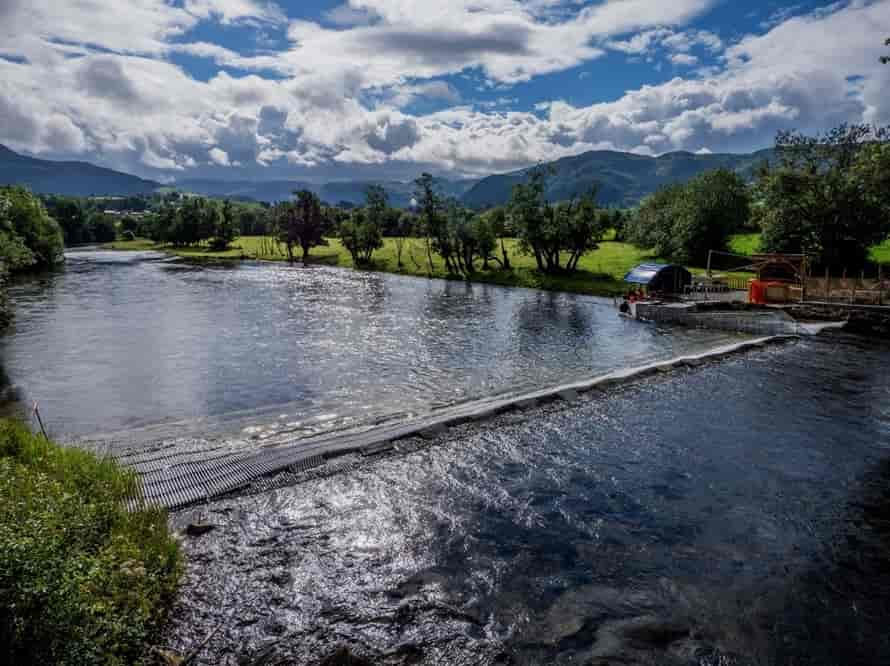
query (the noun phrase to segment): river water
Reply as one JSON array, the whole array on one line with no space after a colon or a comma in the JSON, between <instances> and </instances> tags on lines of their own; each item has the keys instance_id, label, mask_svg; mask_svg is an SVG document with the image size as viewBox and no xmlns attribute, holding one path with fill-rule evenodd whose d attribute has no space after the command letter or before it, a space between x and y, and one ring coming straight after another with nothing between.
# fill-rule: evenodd
<instances>
[{"instance_id":1,"label":"river water","mask_svg":"<svg viewBox=\"0 0 890 666\"><path fill-rule=\"evenodd\" d=\"M37 400L48 429L59 438L115 436L127 440L242 431L261 436L284 430L301 435L426 413L433 409L503 393L520 392L715 346L733 337L724 333L697 331L670 332L621 319L606 299L316 267L306 268L264 263L200 267L150 254L74 250L62 272L14 285L15 319L11 331L0 340L0 357L12 382L19 387L29 404Z\"/></svg>"},{"instance_id":2,"label":"river water","mask_svg":"<svg viewBox=\"0 0 890 666\"><path fill-rule=\"evenodd\" d=\"M890 664L890 343L831 333L583 396L575 404L555 403L450 430L435 440L402 441L399 450L276 490L221 500L173 515L176 528L200 520L216 527L203 537L184 537L187 571L165 644L186 655L214 632L195 658L201 664L477 664L826 665ZM195 427L273 429L286 422L309 422L308 431L413 413L478 396L546 385L727 342L726 337L700 331L660 329L620 319L597 299L338 271L262 265L202 269L132 255L76 253L63 274L16 286L17 320L0 351L12 380L30 398L38 399L52 430L77 436L110 431L159 434Z\"/></svg>"},{"instance_id":3,"label":"river water","mask_svg":"<svg viewBox=\"0 0 890 666\"><path fill-rule=\"evenodd\" d=\"M890 662L890 344L832 334L641 382L613 392L587 394L576 405L555 404L450 431L437 442L406 443L404 452L335 475L252 496L222 501L177 515L177 526L200 520L218 526L208 536L185 539L190 564L168 641L183 653L191 652L215 627L220 629L201 653L199 663L424 664L871 665Z\"/></svg>"}]
</instances>

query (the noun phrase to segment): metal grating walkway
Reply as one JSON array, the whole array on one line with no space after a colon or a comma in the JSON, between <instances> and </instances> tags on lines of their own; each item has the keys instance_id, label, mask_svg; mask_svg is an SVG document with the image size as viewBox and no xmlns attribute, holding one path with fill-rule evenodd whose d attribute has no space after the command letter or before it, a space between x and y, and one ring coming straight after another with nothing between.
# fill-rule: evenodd
<instances>
[{"instance_id":1,"label":"metal grating walkway","mask_svg":"<svg viewBox=\"0 0 890 666\"><path fill-rule=\"evenodd\" d=\"M679 367L690 366L788 338L788 336L774 336L750 340L718 348L707 352L617 371L595 378L520 395L495 397L455 406L413 419L365 429L266 443L258 450L251 444L204 443L203 448L184 448L169 442L145 446L129 446L115 447L112 454L122 464L134 470L141 476L144 501L150 505L175 509L202 502L246 488L257 481L281 472L301 473L323 465L330 459L348 454L375 455L390 450L392 442L415 436L430 438L442 434L448 426L485 419L508 410L529 408L541 401L558 399L571 401L581 392L627 382L646 375Z\"/></svg>"}]
</instances>

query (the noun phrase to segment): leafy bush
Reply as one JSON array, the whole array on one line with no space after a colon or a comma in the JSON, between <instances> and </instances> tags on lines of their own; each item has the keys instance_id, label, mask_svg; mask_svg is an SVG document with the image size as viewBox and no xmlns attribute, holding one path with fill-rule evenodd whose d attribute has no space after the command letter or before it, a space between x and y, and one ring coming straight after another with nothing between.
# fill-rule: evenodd
<instances>
[{"instance_id":1,"label":"leafy bush","mask_svg":"<svg viewBox=\"0 0 890 666\"><path fill-rule=\"evenodd\" d=\"M26 189L19 187L0 187L0 259L9 263L8 268L13 271L31 268L43 268L52 266L63 261L63 236L61 228L55 220L50 217L39 199Z\"/></svg>"},{"instance_id":2,"label":"leafy bush","mask_svg":"<svg viewBox=\"0 0 890 666\"><path fill-rule=\"evenodd\" d=\"M374 251L383 247L384 243L379 226L370 221L366 209L360 208L354 210L349 218L340 225L340 236L342 244L349 251L355 265L357 266L370 264L371 259Z\"/></svg>"},{"instance_id":3,"label":"leafy bush","mask_svg":"<svg viewBox=\"0 0 890 666\"><path fill-rule=\"evenodd\" d=\"M168 532L165 513L151 509L128 511L124 503L137 491L136 477L109 460L101 460L86 451L59 447L33 434L16 421L0 420L0 663L69 664L133 664L143 657L146 644L159 631L176 586L179 570L177 545Z\"/></svg>"}]
</instances>

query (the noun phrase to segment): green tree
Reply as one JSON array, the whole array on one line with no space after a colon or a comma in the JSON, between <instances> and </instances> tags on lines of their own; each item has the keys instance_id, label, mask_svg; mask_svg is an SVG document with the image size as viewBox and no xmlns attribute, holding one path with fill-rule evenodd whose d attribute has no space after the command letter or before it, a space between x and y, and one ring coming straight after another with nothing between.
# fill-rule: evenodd
<instances>
[{"instance_id":1,"label":"green tree","mask_svg":"<svg viewBox=\"0 0 890 666\"><path fill-rule=\"evenodd\" d=\"M596 204L597 189L594 185L569 211L559 231L561 250L569 254L565 268L570 271L576 270L581 257L587 253L597 249L609 227L609 216L602 211L598 211Z\"/></svg>"},{"instance_id":2,"label":"green tree","mask_svg":"<svg viewBox=\"0 0 890 666\"><path fill-rule=\"evenodd\" d=\"M238 222L235 217L235 212L231 201L226 200L223 205L221 210L216 216L211 245L212 249L219 251L226 250L229 246L237 237L239 230Z\"/></svg>"},{"instance_id":3,"label":"green tree","mask_svg":"<svg viewBox=\"0 0 890 666\"><path fill-rule=\"evenodd\" d=\"M0 187L0 197L6 202L4 206L6 210L4 214L13 246L23 245L32 254L31 258L23 263L24 257L20 252L16 252L20 260L12 266L13 270L20 270L26 268L47 268L61 263L64 259L64 243L62 230L57 222L49 216L41 201L28 190L21 187Z\"/></svg>"},{"instance_id":4,"label":"green tree","mask_svg":"<svg viewBox=\"0 0 890 666\"><path fill-rule=\"evenodd\" d=\"M514 186L508 208L511 223L519 237L521 251L535 257L537 269L545 272L549 267L546 261L547 231L547 204L545 196L547 172L544 167L539 166L532 170L527 181Z\"/></svg>"},{"instance_id":5,"label":"green tree","mask_svg":"<svg viewBox=\"0 0 890 666\"><path fill-rule=\"evenodd\" d=\"M475 240L478 252L483 262L482 269L486 271L490 269L490 260L501 261L493 255L497 247L497 237L491 217L483 215L476 215L471 222L471 234Z\"/></svg>"},{"instance_id":6,"label":"green tree","mask_svg":"<svg viewBox=\"0 0 890 666\"><path fill-rule=\"evenodd\" d=\"M82 201L74 197L50 196L44 201L49 215L58 222L63 232L65 246L95 242L88 225L89 211Z\"/></svg>"},{"instance_id":7,"label":"green tree","mask_svg":"<svg viewBox=\"0 0 890 666\"><path fill-rule=\"evenodd\" d=\"M113 242L117 235L116 231L115 218L100 211L93 211L89 216L88 220L89 234L91 237L91 242L102 243Z\"/></svg>"},{"instance_id":8,"label":"green tree","mask_svg":"<svg viewBox=\"0 0 890 666\"><path fill-rule=\"evenodd\" d=\"M510 235L510 230L507 213L503 206L498 206L487 211L482 215L486 220L489 227L500 245L501 254L501 258L491 257L500 262L502 267L506 270L510 270L511 266L504 239Z\"/></svg>"},{"instance_id":9,"label":"green tree","mask_svg":"<svg viewBox=\"0 0 890 666\"><path fill-rule=\"evenodd\" d=\"M204 206L204 199L197 197L189 197L177 211L175 223L170 231L170 239L175 245L188 246L199 243L206 229Z\"/></svg>"},{"instance_id":10,"label":"green tree","mask_svg":"<svg viewBox=\"0 0 890 666\"><path fill-rule=\"evenodd\" d=\"M353 263L357 266L370 264L373 252L383 246L383 240L380 227L371 221L371 213L368 207L353 210L348 220L341 223L340 232L341 241L350 253L353 259Z\"/></svg>"},{"instance_id":11,"label":"green tree","mask_svg":"<svg viewBox=\"0 0 890 666\"><path fill-rule=\"evenodd\" d=\"M414 196L416 203L420 229L425 238L430 274L434 269L432 255L433 238L440 238L444 233L443 229L446 223L444 218L442 200L436 190L433 177L428 173L424 173L414 181Z\"/></svg>"},{"instance_id":12,"label":"green tree","mask_svg":"<svg viewBox=\"0 0 890 666\"><path fill-rule=\"evenodd\" d=\"M388 208L388 196L384 188L378 185L370 185L366 191L366 202L365 206L367 213L367 221L372 224L378 227L382 235L382 230L385 224Z\"/></svg>"},{"instance_id":13,"label":"green tree","mask_svg":"<svg viewBox=\"0 0 890 666\"><path fill-rule=\"evenodd\" d=\"M140 219L131 215L124 215L120 223L119 228L121 235L126 234L131 235L134 237L138 236L142 230L142 224Z\"/></svg>"},{"instance_id":14,"label":"green tree","mask_svg":"<svg viewBox=\"0 0 890 666\"><path fill-rule=\"evenodd\" d=\"M842 125L824 134L812 137L795 132L780 133L775 140L779 161L773 166L764 166L758 175L757 190L761 204L758 208L758 221L763 231L763 246L769 252L806 253L816 267L857 270L865 265L870 246L884 240L890 232L890 198L887 175L890 171L890 133L887 129L861 125Z\"/></svg>"},{"instance_id":15,"label":"green tree","mask_svg":"<svg viewBox=\"0 0 890 666\"><path fill-rule=\"evenodd\" d=\"M321 245L327 245L324 235L328 230L329 226L328 219L324 214L318 196L306 189L295 193L296 201L280 204L276 209L276 219L280 241L286 245L289 262L294 260L294 248L298 246L302 249L302 261L306 263L311 248Z\"/></svg>"},{"instance_id":16,"label":"green tree","mask_svg":"<svg viewBox=\"0 0 890 666\"><path fill-rule=\"evenodd\" d=\"M158 211L153 217L153 222L150 226L150 230L149 237L156 242L163 242L172 243L177 232L178 218L178 211L176 207L170 203L164 202Z\"/></svg>"},{"instance_id":17,"label":"green tree","mask_svg":"<svg viewBox=\"0 0 890 666\"><path fill-rule=\"evenodd\" d=\"M673 242L673 228L681 206L681 201L685 193L685 184L673 184L661 188L642 201L635 214L626 226L627 239L639 247L654 250L658 256L669 258L675 250Z\"/></svg>"},{"instance_id":18,"label":"green tree","mask_svg":"<svg viewBox=\"0 0 890 666\"><path fill-rule=\"evenodd\" d=\"M616 208L608 213L609 216L608 227L614 230L614 240L617 242L625 242L627 238L627 229L629 217L624 211Z\"/></svg>"},{"instance_id":19,"label":"green tree","mask_svg":"<svg viewBox=\"0 0 890 666\"><path fill-rule=\"evenodd\" d=\"M11 217L12 202L0 191L0 265L0 282L6 273L19 271L31 267L35 262L34 254L25 244L24 240L16 233Z\"/></svg>"},{"instance_id":20,"label":"green tree","mask_svg":"<svg viewBox=\"0 0 890 666\"><path fill-rule=\"evenodd\" d=\"M524 253L534 256L539 271L550 273L576 270L578 262L583 255L597 247L605 232L596 205L597 187L593 186L581 199L551 204L545 199L546 183L549 171L541 166L532 171L527 182L515 186L508 210L512 224L520 240L520 248ZM562 255L568 255L566 265L562 265Z\"/></svg>"},{"instance_id":21,"label":"green tree","mask_svg":"<svg viewBox=\"0 0 890 666\"><path fill-rule=\"evenodd\" d=\"M392 232L396 249L397 261L398 269L404 266L402 259L407 237L411 235L416 227L416 219L413 214L405 211L400 211L397 219L392 227Z\"/></svg>"},{"instance_id":22,"label":"green tree","mask_svg":"<svg viewBox=\"0 0 890 666\"><path fill-rule=\"evenodd\" d=\"M475 271L475 260L479 254L479 247L473 222L474 216L472 212L462 206L456 200L449 200L447 207L447 223L443 237L437 241L437 247L444 247L446 263L451 273L469 275Z\"/></svg>"},{"instance_id":23,"label":"green tree","mask_svg":"<svg viewBox=\"0 0 890 666\"><path fill-rule=\"evenodd\" d=\"M641 205L628 230L629 239L639 246L653 249L658 256L679 263L706 263L710 250L726 250L730 235L745 227L750 215L750 195L747 185L739 175L724 168L701 174L687 183L665 187L646 199Z\"/></svg>"}]
</instances>

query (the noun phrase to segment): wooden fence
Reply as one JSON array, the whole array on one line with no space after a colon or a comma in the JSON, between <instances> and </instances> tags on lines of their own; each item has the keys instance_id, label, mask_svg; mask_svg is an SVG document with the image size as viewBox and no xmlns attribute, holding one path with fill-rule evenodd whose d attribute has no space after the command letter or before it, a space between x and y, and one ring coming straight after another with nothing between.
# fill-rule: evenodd
<instances>
[{"instance_id":1,"label":"wooden fence","mask_svg":"<svg viewBox=\"0 0 890 666\"><path fill-rule=\"evenodd\" d=\"M872 305L890 305L890 279L871 279L863 277L856 278L827 276L829 277L808 277L805 282L805 300L810 301L818 301Z\"/></svg>"}]
</instances>

